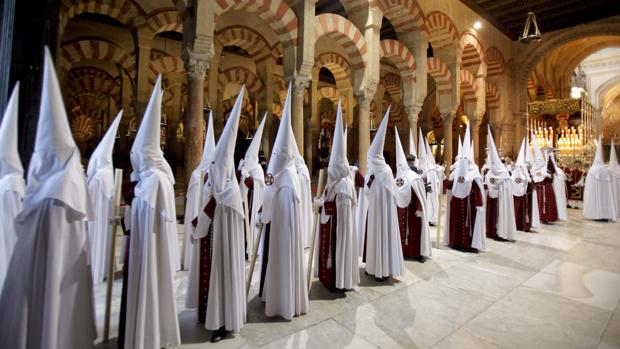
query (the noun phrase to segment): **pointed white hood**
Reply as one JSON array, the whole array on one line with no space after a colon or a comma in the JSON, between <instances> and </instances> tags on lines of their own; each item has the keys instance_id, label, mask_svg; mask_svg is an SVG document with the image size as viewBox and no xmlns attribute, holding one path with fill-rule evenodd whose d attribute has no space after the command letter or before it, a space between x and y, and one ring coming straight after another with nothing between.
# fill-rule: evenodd
<instances>
[{"instance_id":1,"label":"pointed white hood","mask_svg":"<svg viewBox=\"0 0 620 349\"><path fill-rule=\"evenodd\" d=\"M475 162L473 154L473 149L472 142L470 134L470 129L469 124L467 124L462 144L462 149L463 153L462 156L470 159L470 161Z\"/></svg>"},{"instance_id":2,"label":"pointed white hood","mask_svg":"<svg viewBox=\"0 0 620 349\"><path fill-rule=\"evenodd\" d=\"M260 166L259 159L259 152L261 144L265 122L267 117L267 112L265 112L264 116L252 139L252 140L246 151L244 158L242 160L241 166L241 170L246 172Z\"/></svg>"},{"instance_id":3,"label":"pointed white hood","mask_svg":"<svg viewBox=\"0 0 620 349\"><path fill-rule=\"evenodd\" d=\"M161 79L161 74L158 77L135 139L131 149L130 159L133 169L131 176L132 181L138 181L147 176L154 170L158 170L167 175L170 181L174 184L174 175L169 165L163 155L160 142L161 122L161 106L162 100Z\"/></svg>"},{"instance_id":4,"label":"pointed white hood","mask_svg":"<svg viewBox=\"0 0 620 349\"><path fill-rule=\"evenodd\" d=\"M418 174L411 170L407 162L406 156L403 148L400 139L398 131L396 127L394 127L395 133L395 145L396 159L397 177L405 179L411 181L415 179L420 178L419 174Z\"/></svg>"},{"instance_id":5,"label":"pointed white hood","mask_svg":"<svg viewBox=\"0 0 620 349\"><path fill-rule=\"evenodd\" d=\"M90 157L87 172L88 180L91 180L98 170L109 169L113 169L112 155L118 128L122 117L123 111L121 110L117 115L115 119L109 127L104 136L99 143L97 147Z\"/></svg>"},{"instance_id":6,"label":"pointed white hood","mask_svg":"<svg viewBox=\"0 0 620 349\"><path fill-rule=\"evenodd\" d=\"M350 173L348 159L347 160L345 138L342 120L342 111L340 98L338 102L336 121L335 123L334 134L328 166L327 173L328 171L328 180L327 187L331 187L342 178L348 177Z\"/></svg>"},{"instance_id":7,"label":"pointed white hood","mask_svg":"<svg viewBox=\"0 0 620 349\"><path fill-rule=\"evenodd\" d=\"M416 152L414 140L413 135L411 129L409 129L409 154L416 156L416 158L418 157Z\"/></svg>"},{"instance_id":8,"label":"pointed white hood","mask_svg":"<svg viewBox=\"0 0 620 349\"><path fill-rule=\"evenodd\" d=\"M597 146L594 159L593 158L592 166L599 166L604 165L602 141L602 140L599 136L597 143Z\"/></svg>"},{"instance_id":9,"label":"pointed white hood","mask_svg":"<svg viewBox=\"0 0 620 349\"><path fill-rule=\"evenodd\" d=\"M513 195L516 196L522 196L526 194L527 187L530 180L529 174L525 162L526 152L526 148L530 148L527 146L526 137L522 141L518 156L512 171L511 175Z\"/></svg>"},{"instance_id":10,"label":"pointed white hood","mask_svg":"<svg viewBox=\"0 0 620 349\"><path fill-rule=\"evenodd\" d=\"M523 166L525 165L526 149L526 142L525 137L522 141L518 155L516 160L515 165L519 166Z\"/></svg>"},{"instance_id":11,"label":"pointed white hood","mask_svg":"<svg viewBox=\"0 0 620 349\"><path fill-rule=\"evenodd\" d=\"M236 101L216 146L215 151L209 173L209 181L213 195L218 205L222 205L230 207L236 211L242 216L244 215L242 204L240 189L235 175L234 154L237 139L239 119L240 118L245 86L242 86Z\"/></svg>"},{"instance_id":12,"label":"pointed white hood","mask_svg":"<svg viewBox=\"0 0 620 349\"><path fill-rule=\"evenodd\" d=\"M425 139L422 133L422 129L419 129L418 144L418 154L417 158L418 160L418 166L422 171L426 171L427 170L428 162L427 155L428 157L425 146Z\"/></svg>"},{"instance_id":13,"label":"pointed white hood","mask_svg":"<svg viewBox=\"0 0 620 349\"><path fill-rule=\"evenodd\" d=\"M486 166L494 177L509 178L509 174L506 168L502 162L500 158L491 132L490 127L488 127L487 139L488 155L487 153Z\"/></svg>"},{"instance_id":14,"label":"pointed white hood","mask_svg":"<svg viewBox=\"0 0 620 349\"><path fill-rule=\"evenodd\" d=\"M613 137L611 141L610 155L608 165L609 168L615 171L616 171L620 170L620 164L619 166L613 139Z\"/></svg>"},{"instance_id":15,"label":"pointed white hood","mask_svg":"<svg viewBox=\"0 0 620 349\"><path fill-rule=\"evenodd\" d=\"M541 169L546 168L546 162L544 157L539 147L538 142L535 137L532 137L533 149L533 159L532 167L540 170ZM546 169L545 172L546 174Z\"/></svg>"},{"instance_id":16,"label":"pointed white hood","mask_svg":"<svg viewBox=\"0 0 620 349\"><path fill-rule=\"evenodd\" d=\"M212 161L212 157L214 156L216 146L214 134L213 117L212 111L209 111L208 121L202 155L201 161L195 171L201 171L201 170L206 172Z\"/></svg>"},{"instance_id":17,"label":"pointed white hood","mask_svg":"<svg viewBox=\"0 0 620 349\"><path fill-rule=\"evenodd\" d=\"M296 142L291 125L291 110L292 86L290 82L289 85L280 123L272 151L268 167L268 173L275 177L283 170L290 166L293 170L295 167L295 158L298 151Z\"/></svg>"},{"instance_id":18,"label":"pointed white hood","mask_svg":"<svg viewBox=\"0 0 620 349\"><path fill-rule=\"evenodd\" d=\"M385 137L388 125L391 106L388 106L388 108L381 123L369 148L367 154L368 163L369 169L369 173L376 169L380 169L387 165L384 158L383 154Z\"/></svg>"},{"instance_id":19,"label":"pointed white hood","mask_svg":"<svg viewBox=\"0 0 620 349\"><path fill-rule=\"evenodd\" d=\"M7 106L0 124L0 192L5 190L16 191L22 195L24 191L23 168L18 150L18 111L19 89L19 83L17 83L14 88L12 93L8 101Z\"/></svg>"},{"instance_id":20,"label":"pointed white hood","mask_svg":"<svg viewBox=\"0 0 620 349\"><path fill-rule=\"evenodd\" d=\"M426 151L426 157L428 164L434 167L436 166L436 162L429 143L428 142L425 138L423 138Z\"/></svg>"},{"instance_id":21,"label":"pointed white hood","mask_svg":"<svg viewBox=\"0 0 620 349\"><path fill-rule=\"evenodd\" d=\"M92 218L92 210L79 150L72 136L57 77L49 49L45 47L44 67L41 102L35 144L28 172L28 180L24 200L24 212L33 207L43 199L56 199L82 215Z\"/></svg>"}]
</instances>

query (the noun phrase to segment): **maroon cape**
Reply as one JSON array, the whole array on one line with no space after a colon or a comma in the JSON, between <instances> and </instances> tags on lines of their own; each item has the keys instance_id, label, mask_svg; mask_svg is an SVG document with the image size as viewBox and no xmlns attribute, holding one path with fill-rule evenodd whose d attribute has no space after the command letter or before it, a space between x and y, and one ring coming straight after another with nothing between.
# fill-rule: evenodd
<instances>
[{"instance_id":1,"label":"maroon cape","mask_svg":"<svg viewBox=\"0 0 620 349\"><path fill-rule=\"evenodd\" d=\"M325 223L320 225L320 237L318 262L319 266L319 280L326 287L331 290L336 289L335 285L336 271L336 257L335 259L337 238L336 234L337 222L337 211L335 201L326 201L323 208L326 215L330 216L330 219Z\"/></svg>"},{"instance_id":2,"label":"maroon cape","mask_svg":"<svg viewBox=\"0 0 620 349\"><path fill-rule=\"evenodd\" d=\"M416 212L422 210L422 206L413 189L411 189L411 200L409 206L402 208L397 206L397 211L403 256L406 258L417 258L421 256L421 233L422 223L421 218L416 216Z\"/></svg>"},{"instance_id":3,"label":"maroon cape","mask_svg":"<svg viewBox=\"0 0 620 349\"><path fill-rule=\"evenodd\" d=\"M531 227L532 223L531 219L532 215L533 199L533 184L529 183L527 187L526 192L523 196L513 196L514 202L515 216L516 226L518 230L526 232L530 232Z\"/></svg>"},{"instance_id":4,"label":"maroon cape","mask_svg":"<svg viewBox=\"0 0 620 349\"><path fill-rule=\"evenodd\" d=\"M470 194L464 198L457 198L452 196L449 204L450 209L449 246L452 248L467 251L477 251L477 249L471 247L474 223L476 218L477 212L476 208L483 205L483 198L481 190L475 181L472 185ZM445 180L444 184L447 189L452 187L452 180Z\"/></svg>"}]
</instances>

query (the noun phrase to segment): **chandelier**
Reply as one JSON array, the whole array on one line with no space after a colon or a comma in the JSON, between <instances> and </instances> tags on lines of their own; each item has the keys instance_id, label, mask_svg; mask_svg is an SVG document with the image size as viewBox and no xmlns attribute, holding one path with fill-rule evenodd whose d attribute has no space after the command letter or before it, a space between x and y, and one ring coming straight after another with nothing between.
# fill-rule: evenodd
<instances>
[{"instance_id":1,"label":"chandelier","mask_svg":"<svg viewBox=\"0 0 620 349\"><path fill-rule=\"evenodd\" d=\"M542 37L538 27L536 17L534 13L530 11L527 15L525 26L522 35L518 37L519 42L528 44L534 42L540 41ZM530 30L532 25L533 25L534 32L530 34Z\"/></svg>"}]
</instances>

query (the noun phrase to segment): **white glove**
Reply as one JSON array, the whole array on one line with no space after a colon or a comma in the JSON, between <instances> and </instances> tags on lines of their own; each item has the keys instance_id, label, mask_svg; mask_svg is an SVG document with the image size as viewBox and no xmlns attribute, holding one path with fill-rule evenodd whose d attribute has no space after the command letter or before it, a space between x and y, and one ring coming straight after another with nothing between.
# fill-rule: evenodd
<instances>
[{"instance_id":1,"label":"white glove","mask_svg":"<svg viewBox=\"0 0 620 349\"><path fill-rule=\"evenodd\" d=\"M324 200L322 198L316 197L318 198L314 198L313 203L313 207L315 210L315 211L322 207L324 203Z\"/></svg>"},{"instance_id":2,"label":"white glove","mask_svg":"<svg viewBox=\"0 0 620 349\"><path fill-rule=\"evenodd\" d=\"M258 229L262 229L263 225L262 221L261 212L257 212L257 217L255 225Z\"/></svg>"}]
</instances>

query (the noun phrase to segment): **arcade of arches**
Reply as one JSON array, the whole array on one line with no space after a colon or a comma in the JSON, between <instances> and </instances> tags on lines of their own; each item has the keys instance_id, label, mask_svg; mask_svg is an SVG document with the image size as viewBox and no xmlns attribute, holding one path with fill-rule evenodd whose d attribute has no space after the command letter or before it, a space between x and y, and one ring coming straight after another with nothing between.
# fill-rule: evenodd
<instances>
[{"instance_id":1,"label":"arcade of arches","mask_svg":"<svg viewBox=\"0 0 620 349\"><path fill-rule=\"evenodd\" d=\"M528 100L568 97L570 76L582 60L598 50L620 45L620 16L614 16L550 32L538 44L526 45L514 41L464 3L451 0L330 0L227 0L205 1L171 0L59 0L55 59L73 131L86 159L119 109L125 110L116 157L121 166L129 167L127 151L157 75L163 74L164 96L162 134L166 156L176 170L179 185L185 185L185 168L193 169L201 157L205 110L213 110L217 136L242 83L246 90L241 131L249 139L263 114L268 114L267 133L263 147L266 155L274 137L288 82L293 86L293 126L300 149L313 173L326 164L337 101L341 99L349 138L349 160L358 160L363 170L372 133L387 108L391 104L390 123L402 130L410 128L416 140L419 130L430 139L438 161L450 164L456 150L457 138L467 122L471 127L478 162L484 159L488 124L503 155L513 156L526 132L526 107ZM602 101L612 109L619 104L620 78L600 84L600 91L590 93L598 107ZM393 127L387 138L386 157L393 160ZM604 135L606 144L620 132ZM482 24L479 29L473 29L476 21Z\"/></svg>"}]
</instances>

